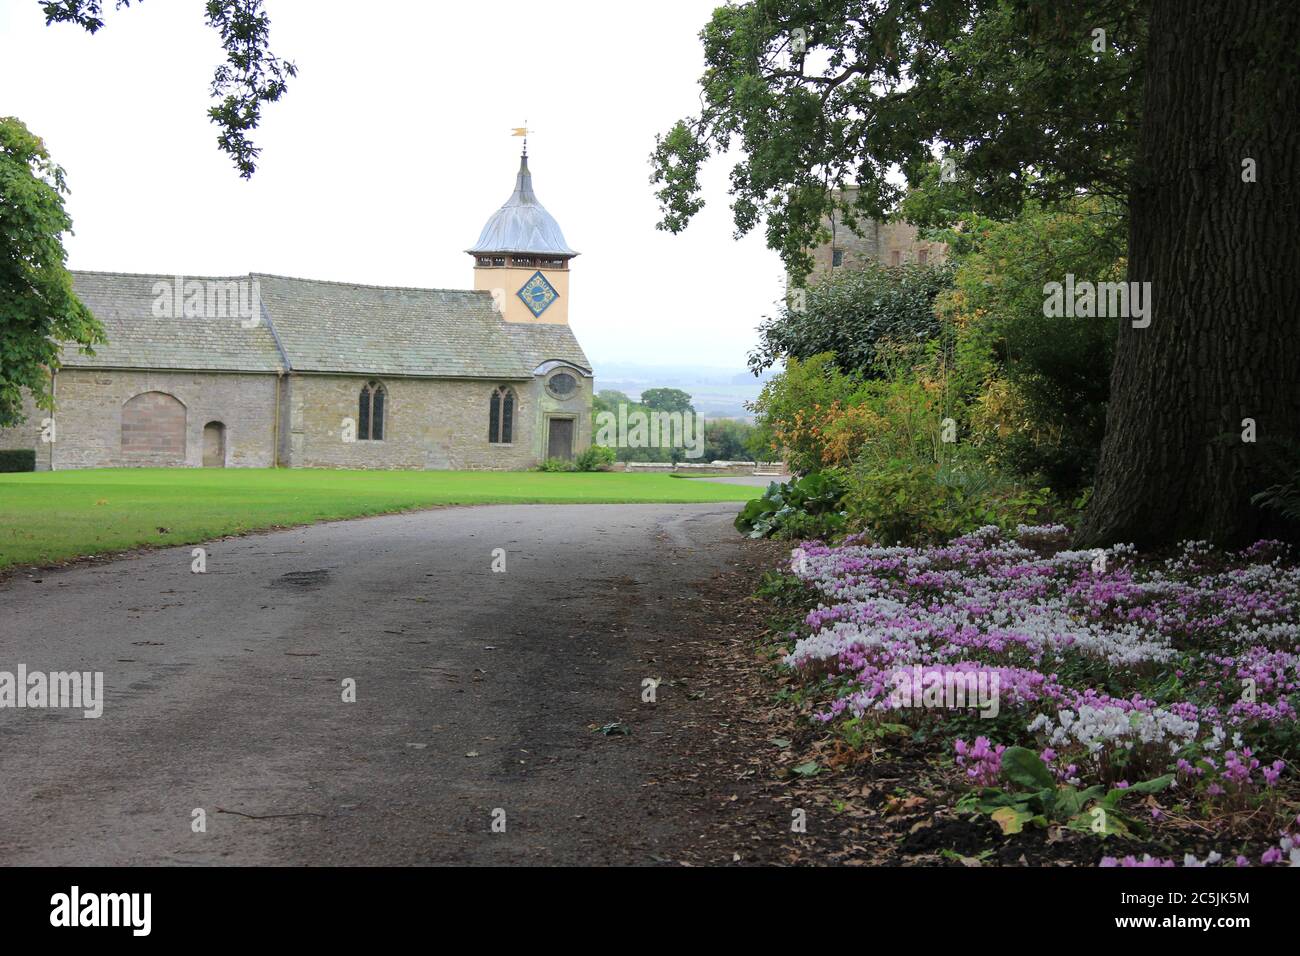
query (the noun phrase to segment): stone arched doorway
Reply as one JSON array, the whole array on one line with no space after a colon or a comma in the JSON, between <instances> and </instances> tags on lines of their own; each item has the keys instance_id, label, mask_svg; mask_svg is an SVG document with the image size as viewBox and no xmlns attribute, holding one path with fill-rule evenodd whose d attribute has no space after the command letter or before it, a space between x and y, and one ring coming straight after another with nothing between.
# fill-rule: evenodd
<instances>
[{"instance_id":1,"label":"stone arched doorway","mask_svg":"<svg viewBox=\"0 0 1300 956\"><path fill-rule=\"evenodd\" d=\"M183 466L186 462L186 408L177 398L164 392L152 391L134 396L123 405L121 417L121 454L126 463L134 465Z\"/></svg>"},{"instance_id":2,"label":"stone arched doorway","mask_svg":"<svg viewBox=\"0 0 1300 956\"><path fill-rule=\"evenodd\" d=\"M211 421L204 426L203 437L203 467L225 467L226 455L226 428L223 422Z\"/></svg>"}]
</instances>

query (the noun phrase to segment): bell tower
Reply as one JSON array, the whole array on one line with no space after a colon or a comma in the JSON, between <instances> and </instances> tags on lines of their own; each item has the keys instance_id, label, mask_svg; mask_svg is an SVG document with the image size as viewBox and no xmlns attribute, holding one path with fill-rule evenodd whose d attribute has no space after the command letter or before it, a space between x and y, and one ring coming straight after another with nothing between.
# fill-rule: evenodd
<instances>
[{"instance_id":1,"label":"bell tower","mask_svg":"<svg viewBox=\"0 0 1300 956\"><path fill-rule=\"evenodd\" d=\"M569 263L579 254L568 246L558 224L539 202L533 190L525 139L514 191L505 204L490 217L474 246L467 251L474 259L475 290L492 292L496 306L506 321L530 324L568 324Z\"/></svg>"}]
</instances>

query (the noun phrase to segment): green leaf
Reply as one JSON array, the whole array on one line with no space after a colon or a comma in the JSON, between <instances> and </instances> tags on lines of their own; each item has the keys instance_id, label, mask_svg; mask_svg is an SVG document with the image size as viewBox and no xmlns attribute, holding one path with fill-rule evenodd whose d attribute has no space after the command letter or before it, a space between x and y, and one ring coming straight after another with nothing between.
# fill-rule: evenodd
<instances>
[{"instance_id":1,"label":"green leaf","mask_svg":"<svg viewBox=\"0 0 1300 956\"><path fill-rule=\"evenodd\" d=\"M1001 765L1004 774L1013 782L1029 790L1055 789L1056 782L1051 772L1035 752L1023 747L1010 747L1003 752Z\"/></svg>"},{"instance_id":2,"label":"green leaf","mask_svg":"<svg viewBox=\"0 0 1300 956\"><path fill-rule=\"evenodd\" d=\"M1126 790L1146 794L1159 792L1167 788L1175 780L1175 774L1170 773L1154 779L1138 783L1130 786Z\"/></svg>"},{"instance_id":3,"label":"green leaf","mask_svg":"<svg viewBox=\"0 0 1300 956\"><path fill-rule=\"evenodd\" d=\"M1067 824L1068 829L1078 832L1088 832L1102 837L1113 836L1130 836L1131 832L1125 820L1119 813L1096 803L1093 807L1072 817Z\"/></svg>"},{"instance_id":4,"label":"green leaf","mask_svg":"<svg viewBox=\"0 0 1300 956\"><path fill-rule=\"evenodd\" d=\"M1026 809L1015 807L1003 807L990 814L991 818L1001 829L1004 835L1019 833L1023 830L1024 825L1035 817L1033 813Z\"/></svg>"},{"instance_id":5,"label":"green leaf","mask_svg":"<svg viewBox=\"0 0 1300 956\"><path fill-rule=\"evenodd\" d=\"M991 814L998 809L1006 807L1014 807L1027 809L1034 796L1027 797L1022 794L1013 794L998 791L988 795L974 803L976 807L982 813Z\"/></svg>"},{"instance_id":6,"label":"green leaf","mask_svg":"<svg viewBox=\"0 0 1300 956\"><path fill-rule=\"evenodd\" d=\"M817 775L822 769L814 759L791 768L791 773L798 776L805 777L811 777Z\"/></svg>"},{"instance_id":7,"label":"green leaf","mask_svg":"<svg viewBox=\"0 0 1300 956\"><path fill-rule=\"evenodd\" d=\"M1078 791L1073 787L1065 786L1057 788L1055 809L1058 817L1071 817L1079 813L1089 802L1097 799L1102 796L1104 789L1101 785L1094 785L1083 791Z\"/></svg>"}]
</instances>

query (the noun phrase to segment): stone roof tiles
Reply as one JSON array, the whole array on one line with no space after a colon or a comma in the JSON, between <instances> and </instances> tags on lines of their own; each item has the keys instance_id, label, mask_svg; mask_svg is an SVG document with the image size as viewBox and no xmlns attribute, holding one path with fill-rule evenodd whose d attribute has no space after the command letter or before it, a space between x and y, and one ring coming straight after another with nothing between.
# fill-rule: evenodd
<instances>
[{"instance_id":1,"label":"stone roof tiles","mask_svg":"<svg viewBox=\"0 0 1300 956\"><path fill-rule=\"evenodd\" d=\"M87 357L73 347L63 349L63 364L73 367L140 368L268 372L280 371L452 378L527 379L541 362L558 359L590 371L590 365L568 325L506 323L495 310L489 292L386 287L258 274L234 277L185 277L73 271L74 290L105 327L109 341ZM209 306L186 315L186 304L196 295ZM257 307L247 309L256 290Z\"/></svg>"}]
</instances>

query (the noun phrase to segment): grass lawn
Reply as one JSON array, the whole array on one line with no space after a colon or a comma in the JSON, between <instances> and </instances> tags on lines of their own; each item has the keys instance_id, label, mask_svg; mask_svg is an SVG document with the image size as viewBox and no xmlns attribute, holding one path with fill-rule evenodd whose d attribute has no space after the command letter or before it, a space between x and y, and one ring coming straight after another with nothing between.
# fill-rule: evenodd
<instances>
[{"instance_id":1,"label":"grass lawn","mask_svg":"<svg viewBox=\"0 0 1300 956\"><path fill-rule=\"evenodd\" d=\"M762 490L740 485L678 481L668 474L403 471L357 471L293 469L108 469L0 475L0 568L16 564L36 564L147 545L180 545L245 531L442 505L493 503L678 503L749 500Z\"/></svg>"}]
</instances>

